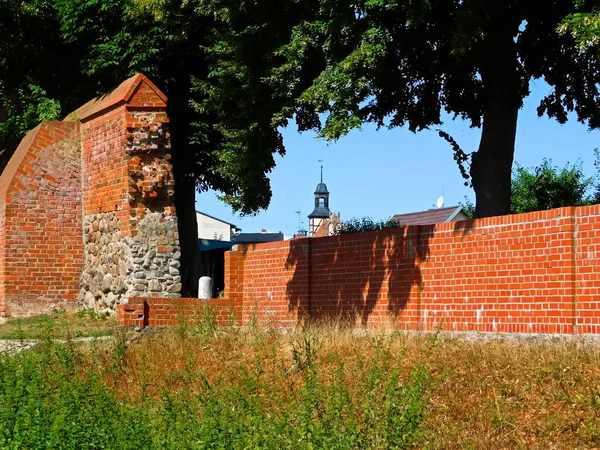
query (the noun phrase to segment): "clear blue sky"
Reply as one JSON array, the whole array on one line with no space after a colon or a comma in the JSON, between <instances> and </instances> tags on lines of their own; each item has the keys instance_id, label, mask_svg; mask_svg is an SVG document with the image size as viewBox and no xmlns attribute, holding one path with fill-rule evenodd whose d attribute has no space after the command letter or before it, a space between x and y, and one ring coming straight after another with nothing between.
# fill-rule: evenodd
<instances>
[{"instance_id":1,"label":"clear blue sky","mask_svg":"<svg viewBox=\"0 0 600 450\"><path fill-rule=\"evenodd\" d=\"M287 154L283 157L276 156L276 168L269 174L273 195L270 207L254 216L239 217L211 191L196 195L196 209L237 225L245 232L257 232L264 228L271 232L282 231L286 237L292 236L298 228L298 215L294 212L300 210L304 227L308 228L307 216L312 210L314 203L313 193L320 176L318 159L324 160L324 180L330 192L330 210L341 213L342 219L369 216L376 220L390 218L393 214L420 211L433 207L438 197L443 194L446 206L456 205L467 196L474 202L474 191L464 185L450 147L434 130L414 134L406 129L379 130L367 125L361 130L356 130L333 144L316 138L314 133L299 133L291 126L283 131ZM588 131L586 126L577 122L573 116L565 126L545 117L538 118L536 112L539 100L552 89L541 80L531 83L531 93L520 112L516 142L515 161L526 167L536 166L545 158L551 158L554 165L563 166L568 162L582 161L584 172L590 176L595 174L593 149L600 146L600 131ZM453 136L467 153L477 149L480 136L480 129L470 129L467 123L448 118L442 128Z\"/></svg>"}]
</instances>

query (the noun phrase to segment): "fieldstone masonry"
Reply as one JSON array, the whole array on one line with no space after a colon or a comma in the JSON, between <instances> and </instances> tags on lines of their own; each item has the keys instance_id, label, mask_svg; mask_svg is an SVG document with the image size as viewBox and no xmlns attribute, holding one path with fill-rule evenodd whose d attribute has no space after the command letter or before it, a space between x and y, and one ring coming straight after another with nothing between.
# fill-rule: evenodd
<instances>
[{"instance_id":1,"label":"fieldstone masonry","mask_svg":"<svg viewBox=\"0 0 600 450\"><path fill-rule=\"evenodd\" d=\"M124 82L113 91L89 102L70 115L65 121L42 125L28 135L0 178L0 311L0 315L25 315L38 313L58 305L81 305L101 311L113 312L123 299L129 297L179 297L181 288L179 238L175 211L170 139L165 95L145 76L138 74ZM64 149L70 149L68 164L64 164Z\"/></svg>"},{"instance_id":2,"label":"fieldstone masonry","mask_svg":"<svg viewBox=\"0 0 600 450\"><path fill-rule=\"evenodd\" d=\"M98 310L109 311L114 309L122 296L132 291L132 279L129 275L133 272L132 255L131 250L121 235L121 228L119 220L114 212L86 216L83 226L85 254L84 265L81 276L79 297L86 307Z\"/></svg>"},{"instance_id":3,"label":"fieldstone masonry","mask_svg":"<svg viewBox=\"0 0 600 450\"><path fill-rule=\"evenodd\" d=\"M177 244L177 222L175 217L157 213L149 213L138 222L138 236L125 240L131 252L132 271L131 290L128 290L127 295L133 297L141 297L151 295L155 297L178 297L181 290L180 261L180 250Z\"/></svg>"}]
</instances>

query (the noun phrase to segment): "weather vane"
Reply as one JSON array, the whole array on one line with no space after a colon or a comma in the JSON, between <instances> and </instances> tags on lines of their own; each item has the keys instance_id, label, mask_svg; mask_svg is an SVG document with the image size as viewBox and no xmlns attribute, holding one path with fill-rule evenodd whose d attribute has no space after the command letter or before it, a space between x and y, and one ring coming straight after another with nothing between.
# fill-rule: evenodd
<instances>
[{"instance_id":1,"label":"weather vane","mask_svg":"<svg viewBox=\"0 0 600 450\"><path fill-rule=\"evenodd\" d=\"M299 210L294 213L298 214L299 225L298 230L302 229L301 228L301 211Z\"/></svg>"}]
</instances>

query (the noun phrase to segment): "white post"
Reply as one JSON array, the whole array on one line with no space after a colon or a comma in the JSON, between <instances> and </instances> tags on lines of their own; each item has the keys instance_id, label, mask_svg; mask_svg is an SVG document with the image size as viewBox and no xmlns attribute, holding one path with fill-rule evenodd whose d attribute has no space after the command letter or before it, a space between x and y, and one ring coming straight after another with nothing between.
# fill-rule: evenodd
<instances>
[{"instance_id":1,"label":"white post","mask_svg":"<svg viewBox=\"0 0 600 450\"><path fill-rule=\"evenodd\" d=\"M209 276L204 276L199 279L198 290L198 298L205 300L212 298L212 280Z\"/></svg>"}]
</instances>

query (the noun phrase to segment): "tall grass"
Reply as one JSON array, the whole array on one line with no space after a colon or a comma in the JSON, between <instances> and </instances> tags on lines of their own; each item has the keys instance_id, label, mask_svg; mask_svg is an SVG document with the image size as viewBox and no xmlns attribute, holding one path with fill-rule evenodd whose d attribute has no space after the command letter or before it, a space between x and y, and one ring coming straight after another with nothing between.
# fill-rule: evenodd
<instances>
[{"instance_id":1,"label":"tall grass","mask_svg":"<svg viewBox=\"0 0 600 450\"><path fill-rule=\"evenodd\" d=\"M48 338L43 344L23 353L0 356L0 449L51 448L141 448L147 449L261 448L335 449L358 448L497 449L600 448L600 347L568 342L466 342L442 336L415 336L388 331L357 334L342 327L324 326L282 334L273 329L218 327L208 313L196 326L185 325L129 342L126 335L117 333L113 342L79 343L57 343Z\"/></svg>"},{"instance_id":2,"label":"tall grass","mask_svg":"<svg viewBox=\"0 0 600 450\"><path fill-rule=\"evenodd\" d=\"M195 328L181 328L129 346L119 336L113 344L80 345L48 341L34 350L0 357L0 448L12 449L33 448L116 448L173 449L196 448L303 448L409 448L420 435L420 427L426 413L432 379L425 363L404 374L390 353L391 342L371 342L372 351L362 359L363 368L358 372L348 372L343 356L324 350L326 336L314 330L286 337L254 330L252 335L231 329L219 330L208 319ZM221 358L221 371L212 364ZM240 349L245 354L232 364ZM228 348L233 355L223 353Z\"/></svg>"}]
</instances>

